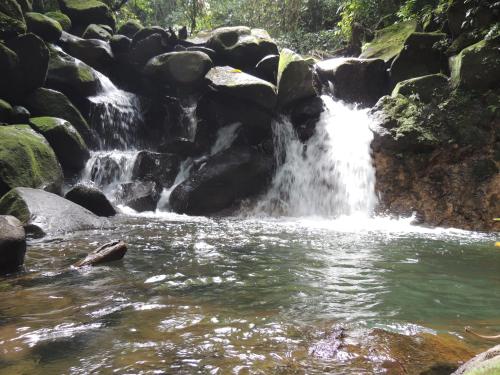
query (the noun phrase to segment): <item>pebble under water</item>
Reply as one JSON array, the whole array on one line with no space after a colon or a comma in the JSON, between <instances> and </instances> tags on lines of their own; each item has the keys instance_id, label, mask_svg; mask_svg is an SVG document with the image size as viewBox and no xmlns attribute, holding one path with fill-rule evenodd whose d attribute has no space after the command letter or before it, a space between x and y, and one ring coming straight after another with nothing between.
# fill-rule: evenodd
<instances>
[{"instance_id":1,"label":"pebble under water","mask_svg":"<svg viewBox=\"0 0 500 375\"><path fill-rule=\"evenodd\" d=\"M456 363L467 360L488 343L475 341L463 333L463 326L470 325L483 332L500 332L500 275L500 253L494 246L495 236L455 230L429 229L413 226L404 220L346 218L337 220L311 219L199 218L167 214L118 215L111 230L81 232L59 238L31 241L26 261L27 273L4 279L0 284L0 374L370 374L374 373L417 374L428 369L449 373ZM101 243L117 238L128 241L129 251L123 260L104 266L77 270L66 268Z\"/></svg>"}]
</instances>

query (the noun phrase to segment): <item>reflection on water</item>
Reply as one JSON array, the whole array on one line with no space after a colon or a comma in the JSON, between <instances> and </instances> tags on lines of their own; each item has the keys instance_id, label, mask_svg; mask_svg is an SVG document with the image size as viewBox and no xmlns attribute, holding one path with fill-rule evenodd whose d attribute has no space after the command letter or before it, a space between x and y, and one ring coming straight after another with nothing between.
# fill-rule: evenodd
<instances>
[{"instance_id":1,"label":"reflection on water","mask_svg":"<svg viewBox=\"0 0 500 375\"><path fill-rule=\"evenodd\" d=\"M0 281L0 370L1 374L67 374L113 373L124 374L225 374L415 373L440 363L445 374L456 363L467 359L484 346L461 336L464 325L471 325L486 331L500 331L500 287L500 253L491 245L495 237L459 231L418 228L386 219L325 221L319 220L270 220L194 218L170 214L116 218L115 230L102 232L93 231L32 243L26 262L29 273ZM119 237L129 243L129 251L123 261L100 267L76 270L65 268L100 243Z\"/></svg>"}]
</instances>

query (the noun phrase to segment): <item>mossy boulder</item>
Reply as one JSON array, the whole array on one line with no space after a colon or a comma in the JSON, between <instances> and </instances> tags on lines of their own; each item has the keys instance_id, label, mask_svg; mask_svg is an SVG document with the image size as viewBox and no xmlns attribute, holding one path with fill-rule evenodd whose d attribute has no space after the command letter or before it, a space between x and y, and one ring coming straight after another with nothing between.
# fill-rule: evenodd
<instances>
[{"instance_id":1,"label":"mossy boulder","mask_svg":"<svg viewBox=\"0 0 500 375\"><path fill-rule=\"evenodd\" d=\"M68 15L71 19L73 27L79 27L83 30L90 24L100 24L109 25L114 31L115 25L115 19L112 12L108 6L102 2L95 0L59 0L60 8L62 12Z\"/></svg>"},{"instance_id":2,"label":"mossy boulder","mask_svg":"<svg viewBox=\"0 0 500 375\"><path fill-rule=\"evenodd\" d=\"M62 32L62 27L59 22L45 15L39 13L33 12L25 13L25 18L27 26L28 31L33 33L39 36L43 39L48 42L56 42L60 39Z\"/></svg>"},{"instance_id":3,"label":"mossy boulder","mask_svg":"<svg viewBox=\"0 0 500 375\"><path fill-rule=\"evenodd\" d=\"M118 28L117 34L120 34L126 36L130 38L133 38L136 33L142 29L143 29L143 25L137 20L129 20Z\"/></svg>"},{"instance_id":4,"label":"mossy boulder","mask_svg":"<svg viewBox=\"0 0 500 375\"><path fill-rule=\"evenodd\" d=\"M66 120L74 126L88 145L93 145L95 140L94 136L88 124L79 111L77 110L66 96L60 92L51 89L39 88L25 98L25 105L30 111L32 115L36 117L41 116L47 116L60 118Z\"/></svg>"},{"instance_id":5,"label":"mossy boulder","mask_svg":"<svg viewBox=\"0 0 500 375\"><path fill-rule=\"evenodd\" d=\"M86 162L90 156L87 146L82 138L74 127L67 121L59 118L49 117L30 118L30 124L33 129L45 137L53 149L63 169L69 172L77 172L84 168Z\"/></svg>"},{"instance_id":6,"label":"mossy boulder","mask_svg":"<svg viewBox=\"0 0 500 375\"><path fill-rule=\"evenodd\" d=\"M411 34L417 30L417 25L416 21L409 21L405 22L397 23L382 29L376 31L374 39L369 43L363 45L361 54L359 57L364 59L373 58L383 59L386 62L390 62L401 52L404 47L404 44L410 34Z\"/></svg>"},{"instance_id":7,"label":"mossy boulder","mask_svg":"<svg viewBox=\"0 0 500 375\"><path fill-rule=\"evenodd\" d=\"M100 88L99 80L93 69L86 64L77 60L71 56L60 50L55 48L50 48L50 56L47 79L47 86L54 89L61 91L68 95L73 97L78 96L93 96L97 94Z\"/></svg>"},{"instance_id":8,"label":"mossy boulder","mask_svg":"<svg viewBox=\"0 0 500 375\"><path fill-rule=\"evenodd\" d=\"M13 115L13 109L11 105L7 101L0 99L0 123L10 123L11 120Z\"/></svg>"},{"instance_id":9,"label":"mossy boulder","mask_svg":"<svg viewBox=\"0 0 500 375\"><path fill-rule=\"evenodd\" d=\"M59 11L51 11L53 12L49 12L45 13L46 16L58 22L64 31L65 31L69 32L72 26L71 19L65 14Z\"/></svg>"},{"instance_id":10,"label":"mossy boulder","mask_svg":"<svg viewBox=\"0 0 500 375\"><path fill-rule=\"evenodd\" d=\"M178 88L193 89L199 87L204 80L206 74L212 68L213 64L209 56L202 52L192 51L184 51L180 52L172 52L160 55L153 58L149 61L144 69L144 73L157 83L162 85L166 84Z\"/></svg>"},{"instance_id":11,"label":"mossy boulder","mask_svg":"<svg viewBox=\"0 0 500 375\"><path fill-rule=\"evenodd\" d=\"M46 235L58 235L66 233L72 233L80 230L99 229L108 225L108 221L97 216L86 209L68 200L49 192L37 189L23 187L19 187L10 191L0 199L0 214L9 215L13 216L22 222L25 228L26 232L38 237L42 237Z\"/></svg>"},{"instance_id":12,"label":"mossy boulder","mask_svg":"<svg viewBox=\"0 0 500 375\"><path fill-rule=\"evenodd\" d=\"M283 108L291 104L296 101L317 95L314 84L313 71L314 61L304 59L299 55L288 49L283 49L280 54L277 77L278 95L278 106Z\"/></svg>"},{"instance_id":13,"label":"mossy boulder","mask_svg":"<svg viewBox=\"0 0 500 375\"><path fill-rule=\"evenodd\" d=\"M85 30L82 36L83 38L88 39L97 39L105 41L109 41L111 39L112 35L106 28L100 25L92 24L90 24Z\"/></svg>"},{"instance_id":14,"label":"mossy boulder","mask_svg":"<svg viewBox=\"0 0 500 375\"><path fill-rule=\"evenodd\" d=\"M252 69L263 58L268 55L274 55L278 54L278 49L276 44L265 30L259 29L251 29L247 27L239 26L234 27L225 27L213 30L206 46L216 51L216 64L221 65L228 65L240 69Z\"/></svg>"},{"instance_id":15,"label":"mossy boulder","mask_svg":"<svg viewBox=\"0 0 500 375\"><path fill-rule=\"evenodd\" d=\"M18 187L28 187L39 188L56 193L61 193L63 178L61 167L57 160L55 153L42 135L38 134L27 125L12 125L0 127L0 196L6 194L10 189Z\"/></svg>"},{"instance_id":16,"label":"mossy boulder","mask_svg":"<svg viewBox=\"0 0 500 375\"><path fill-rule=\"evenodd\" d=\"M454 88L458 87L479 90L485 90L499 86L500 80L500 46L496 43L484 40L466 48L458 55L450 59L451 81Z\"/></svg>"},{"instance_id":17,"label":"mossy boulder","mask_svg":"<svg viewBox=\"0 0 500 375\"><path fill-rule=\"evenodd\" d=\"M264 108L271 109L275 107L277 101L276 88L273 84L228 66L222 67L215 67L210 70L206 76L210 87L215 91L230 97L242 99L256 104Z\"/></svg>"},{"instance_id":18,"label":"mossy boulder","mask_svg":"<svg viewBox=\"0 0 500 375\"><path fill-rule=\"evenodd\" d=\"M448 77L442 74L434 74L410 79L398 83L392 92L392 96L395 97L399 94L408 97L415 94L422 102L430 102L435 95L439 95L448 91L449 89L449 81Z\"/></svg>"},{"instance_id":19,"label":"mossy boulder","mask_svg":"<svg viewBox=\"0 0 500 375\"><path fill-rule=\"evenodd\" d=\"M437 46L441 42L446 41L446 34L440 33L424 33L416 32L409 35L404 43L404 47L391 65L390 72L390 77L393 88L399 82L408 79L431 74L446 72L448 67L446 57L442 51Z\"/></svg>"},{"instance_id":20,"label":"mossy boulder","mask_svg":"<svg viewBox=\"0 0 500 375\"><path fill-rule=\"evenodd\" d=\"M22 34L26 32L26 25L22 10L18 3L14 0L2 0L0 3L0 40L7 40L18 35Z\"/></svg>"}]
</instances>

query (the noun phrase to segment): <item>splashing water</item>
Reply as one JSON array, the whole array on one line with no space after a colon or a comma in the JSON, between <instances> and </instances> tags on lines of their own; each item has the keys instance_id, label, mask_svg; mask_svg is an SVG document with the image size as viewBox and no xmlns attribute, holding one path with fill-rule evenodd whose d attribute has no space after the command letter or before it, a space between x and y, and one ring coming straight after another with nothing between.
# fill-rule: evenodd
<instances>
[{"instance_id":1,"label":"splashing water","mask_svg":"<svg viewBox=\"0 0 500 375\"><path fill-rule=\"evenodd\" d=\"M210 151L210 155L214 155L229 148L232 144L236 138L238 134L237 132L241 125L242 124L238 122L221 128L218 131L216 140Z\"/></svg>"},{"instance_id":2,"label":"splashing water","mask_svg":"<svg viewBox=\"0 0 500 375\"><path fill-rule=\"evenodd\" d=\"M333 99L329 96L323 94L322 99L326 107L317 124L315 134L304 145L300 141L290 121L286 118L273 124L274 142L278 168L271 187L264 199L258 203L255 212L274 216L313 216L334 217L356 215L371 216L377 202L375 191L375 171L372 163L370 146L373 136L370 127L371 121L366 110L361 110Z\"/></svg>"}]
</instances>

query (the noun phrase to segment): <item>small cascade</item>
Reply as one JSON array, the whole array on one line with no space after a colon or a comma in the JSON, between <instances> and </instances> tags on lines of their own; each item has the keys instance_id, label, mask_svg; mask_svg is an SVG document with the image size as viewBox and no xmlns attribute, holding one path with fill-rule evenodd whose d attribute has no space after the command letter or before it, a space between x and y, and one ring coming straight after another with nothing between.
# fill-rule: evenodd
<instances>
[{"instance_id":1,"label":"small cascade","mask_svg":"<svg viewBox=\"0 0 500 375\"><path fill-rule=\"evenodd\" d=\"M269 191L262 201L257 204L255 213L276 216L320 216L332 218L357 214L368 216L372 214L377 201L375 193L375 171L372 163L370 146L373 136L370 128L371 120L366 110L361 110L340 101L336 101L327 95L321 96L326 107L316 126L316 132L305 144L301 143L290 121L286 118L273 124L274 142L278 168Z\"/></svg>"},{"instance_id":2,"label":"small cascade","mask_svg":"<svg viewBox=\"0 0 500 375\"><path fill-rule=\"evenodd\" d=\"M236 138L238 134L237 132L241 125L238 121L237 123L231 124L227 126L220 128L217 133L217 137L215 142L210 151L210 155L214 155L229 148L232 144Z\"/></svg>"},{"instance_id":3,"label":"small cascade","mask_svg":"<svg viewBox=\"0 0 500 375\"><path fill-rule=\"evenodd\" d=\"M183 126L186 132L185 137L191 141L195 140L197 128L197 118L196 113L198 101L194 98L189 98L186 102L181 104L181 108L182 112L180 122Z\"/></svg>"}]
</instances>

